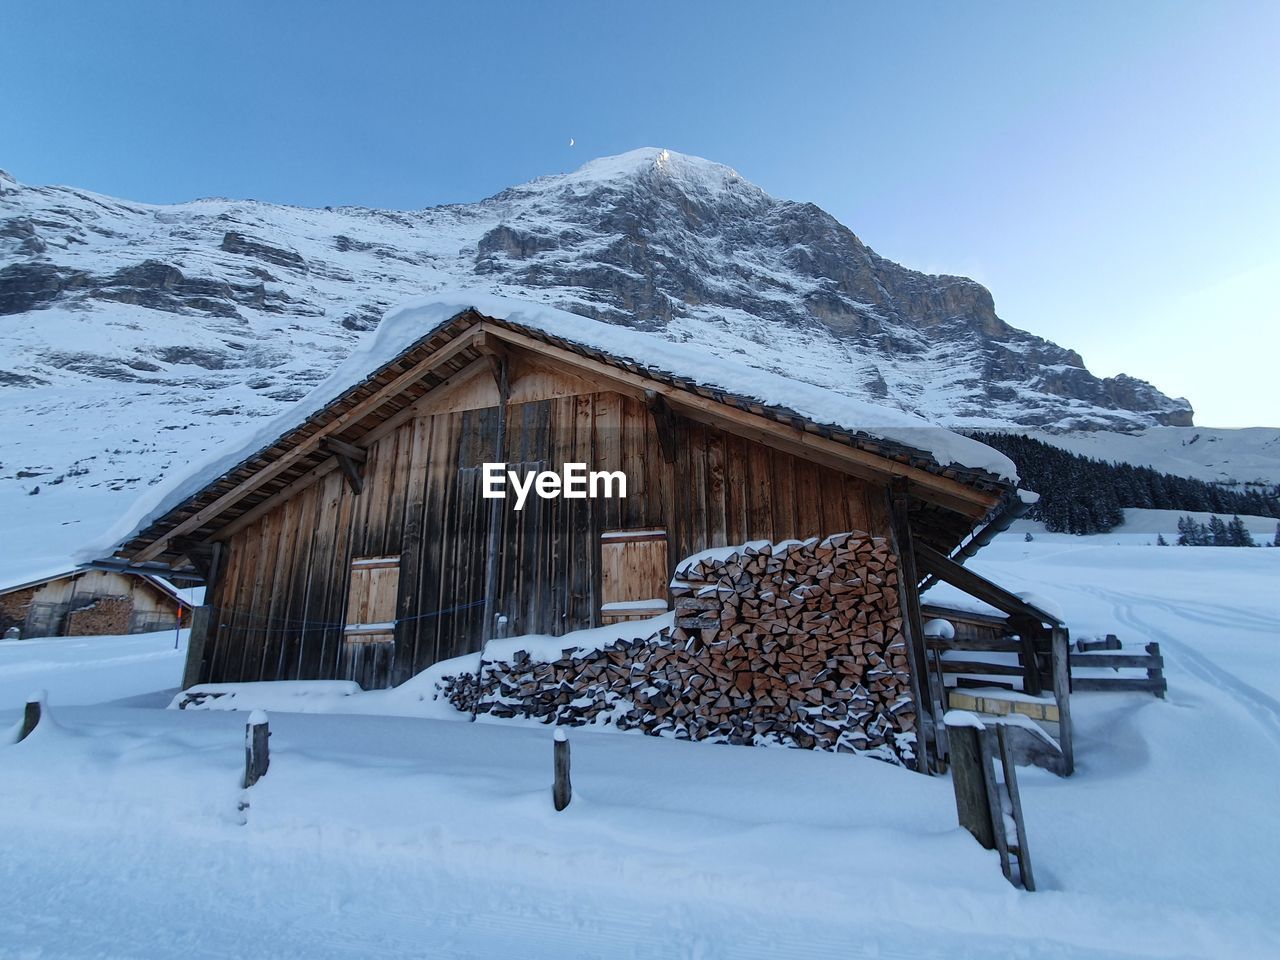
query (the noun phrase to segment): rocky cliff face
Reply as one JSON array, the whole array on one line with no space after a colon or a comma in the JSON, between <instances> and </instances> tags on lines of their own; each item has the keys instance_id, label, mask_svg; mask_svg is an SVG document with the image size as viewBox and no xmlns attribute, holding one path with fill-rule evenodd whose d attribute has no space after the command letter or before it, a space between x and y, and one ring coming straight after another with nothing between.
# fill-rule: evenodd
<instances>
[{"instance_id":1,"label":"rocky cliff face","mask_svg":"<svg viewBox=\"0 0 1280 960\"><path fill-rule=\"evenodd\" d=\"M473 286L659 332L670 338L851 394L870 396L952 425L1128 429L1191 423L1191 407L1132 377L1098 378L1087 371L1078 354L1003 323L986 288L966 278L920 274L885 259L815 205L774 199L723 165L649 148L591 162L575 173L538 179L475 204L402 212L349 208L303 209L248 201L204 200L169 207L135 204L64 187L27 187L0 173L0 433L6 440L0 483L22 471L128 485L148 481L256 417L276 412L324 376L391 304L446 287ZM117 468L76 473L88 455L115 458Z\"/></svg>"}]
</instances>

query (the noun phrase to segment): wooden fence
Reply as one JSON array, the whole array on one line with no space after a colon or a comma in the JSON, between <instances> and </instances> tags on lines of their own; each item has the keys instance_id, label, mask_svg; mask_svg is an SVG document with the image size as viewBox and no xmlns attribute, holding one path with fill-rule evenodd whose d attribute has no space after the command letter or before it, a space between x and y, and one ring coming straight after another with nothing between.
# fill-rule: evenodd
<instances>
[{"instance_id":1,"label":"wooden fence","mask_svg":"<svg viewBox=\"0 0 1280 960\"><path fill-rule=\"evenodd\" d=\"M1069 655L1072 671L1071 684L1073 692L1100 691L1147 691L1163 699L1167 690L1167 682L1163 673L1164 662L1158 643L1148 643L1142 654L1113 652L1120 648L1118 641L1112 645L1104 640L1101 644L1077 643L1077 649ZM1111 669L1114 676L1079 676L1076 671L1086 669ZM1119 670L1145 670L1146 677L1120 675Z\"/></svg>"}]
</instances>

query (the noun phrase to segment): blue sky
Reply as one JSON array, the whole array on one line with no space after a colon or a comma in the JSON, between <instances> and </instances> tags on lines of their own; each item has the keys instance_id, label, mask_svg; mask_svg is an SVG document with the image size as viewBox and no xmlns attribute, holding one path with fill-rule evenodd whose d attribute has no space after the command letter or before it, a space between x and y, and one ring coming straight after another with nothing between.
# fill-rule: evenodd
<instances>
[{"instance_id":1,"label":"blue sky","mask_svg":"<svg viewBox=\"0 0 1280 960\"><path fill-rule=\"evenodd\" d=\"M1280 425L1275 386L1280 337L1280 2L866 3L313 3L32 3L7 5L0 20L0 166L29 183L66 183L137 200L165 202L217 195L316 205L351 203L401 208L479 199L505 186L640 146L662 146L727 163L775 195L813 201L836 215L878 251L911 267L973 276L989 286L1005 320L1078 350L1097 374L1128 372L1193 401L1199 423L1211 426Z\"/></svg>"}]
</instances>

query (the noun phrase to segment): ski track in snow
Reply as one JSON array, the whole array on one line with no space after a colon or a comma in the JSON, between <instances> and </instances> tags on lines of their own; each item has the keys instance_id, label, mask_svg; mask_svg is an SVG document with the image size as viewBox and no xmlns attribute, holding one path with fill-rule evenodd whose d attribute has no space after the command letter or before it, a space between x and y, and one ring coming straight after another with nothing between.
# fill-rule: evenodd
<instances>
[{"instance_id":1,"label":"ski track in snow","mask_svg":"<svg viewBox=\"0 0 1280 960\"><path fill-rule=\"evenodd\" d=\"M1214 604L1191 604L1200 607L1221 610L1224 616L1218 619L1195 614L1178 606L1149 597L1130 597L1095 587L1089 592L1113 604L1115 616L1118 622L1160 643L1164 654L1166 649L1176 651L1182 665L1196 676L1233 699L1255 717L1271 738L1280 746L1280 702L1214 663L1187 643L1157 627L1136 612L1133 600L1141 599L1143 603L1169 614L1209 625L1228 623L1248 629L1275 629L1277 623L1259 618L1234 616L1239 612Z\"/></svg>"}]
</instances>

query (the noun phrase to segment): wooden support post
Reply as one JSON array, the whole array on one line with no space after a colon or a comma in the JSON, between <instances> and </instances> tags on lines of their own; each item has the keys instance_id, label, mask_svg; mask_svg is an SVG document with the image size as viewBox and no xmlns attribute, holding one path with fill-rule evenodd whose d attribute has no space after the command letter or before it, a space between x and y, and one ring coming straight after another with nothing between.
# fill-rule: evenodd
<instances>
[{"instance_id":1,"label":"wooden support post","mask_svg":"<svg viewBox=\"0 0 1280 960\"><path fill-rule=\"evenodd\" d=\"M556 811L563 811L571 802L572 791L570 776L570 746L563 729L556 729L554 736L554 772L553 801Z\"/></svg>"},{"instance_id":2,"label":"wooden support post","mask_svg":"<svg viewBox=\"0 0 1280 960\"><path fill-rule=\"evenodd\" d=\"M204 655L214 629L214 620L215 608L207 604L192 609L188 647L181 684L183 691L199 683L204 674Z\"/></svg>"},{"instance_id":3,"label":"wooden support post","mask_svg":"<svg viewBox=\"0 0 1280 960\"><path fill-rule=\"evenodd\" d=\"M676 429L675 416L664 396L652 390L646 390L644 394L647 407L654 421L655 431L664 461L669 464L674 463L676 456Z\"/></svg>"},{"instance_id":4,"label":"wooden support post","mask_svg":"<svg viewBox=\"0 0 1280 960\"><path fill-rule=\"evenodd\" d=\"M335 458L353 495L359 496L363 489L363 476L359 467L348 457L340 453L335 454Z\"/></svg>"},{"instance_id":5,"label":"wooden support post","mask_svg":"<svg viewBox=\"0 0 1280 960\"><path fill-rule=\"evenodd\" d=\"M1070 676L1070 644L1068 631L1064 628L1058 627L1052 630L1050 635L1053 691L1059 717L1059 734L1058 739L1062 754L1063 776L1070 776L1074 770L1074 761L1070 704L1071 681Z\"/></svg>"},{"instance_id":6,"label":"wooden support post","mask_svg":"<svg viewBox=\"0 0 1280 960\"><path fill-rule=\"evenodd\" d=\"M917 542L914 546L918 568L993 606L1009 615L1010 620L1029 620L1034 623L1043 623L1061 626L1060 621L1003 588L970 570L925 544Z\"/></svg>"},{"instance_id":7,"label":"wooden support post","mask_svg":"<svg viewBox=\"0 0 1280 960\"><path fill-rule=\"evenodd\" d=\"M363 467L367 459L367 453L365 449L331 437L326 437L321 441L320 448L334 456L353 494L359 497L363 488Z\"/></svg>"},{"instance_id":8,"label":"wooden support post","mask_svg":"<svg viewBox=\"0 0 1280 960\"><path fill-rule=\"evenodd\" d=\"M906 481L897 477L888 492L892 545L897 556L899 568L898 578L900 609L902 613L904 639L910 667L910 680L917 720L917 771L929 775L933 774L933 759L942 760L942 739L945 734L938 706L935 700L930 679L918 590L918 578L913 540L908 513L909 501ZM945 696L945 691L939 691L939 696Z\"/></svg>"},{"instance_id":9,"label":"wooden support post","mask_svg":"<svg viewBox=\"0 0 1280 960\"><path fill-rule=\"evenodd\" d=\"M487 502L490 510L485 563L485 591L483 607L482 642L486 643L495 636L496 625L496 609L499 569L499 552L504 515L501 506L506 501L492 500ZM497 433L493 462L503 462L505 458L507 419L507 410L510 395L509 372L506 351L485 354L493 366L499 392ZM481 670L484 664L481 657Z\"/></svg>"},{"instance_id":10,"label":"wooden support post","mask_svg":"<svg viewBox=\"0 0 1280 960\"><path fill-rule=\"evenodd\" d=\"M1033 696L1039 696L1044 691L1036 649L1036 637L1044 633L1043 627L1037 622L1026 620L1014 624L1020 639L1019 661L1023 671L1023 692Z\"/></svg>"},{"instance_id":11,"label":"wooden support post","mask_svg":"<svg viewBox=\"0 0 1280 960\"><path fill-rule=\"evenodd\" d=\"M269 764L269 729L267 715L263 711L255 710L250 716L246 726L245 745L245 772L243 785L246 789L253 786L267 771Z\"/></svg>"}]
</instances>

